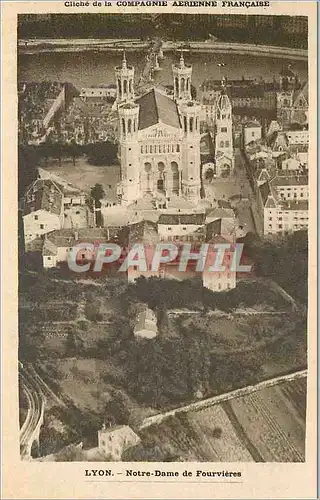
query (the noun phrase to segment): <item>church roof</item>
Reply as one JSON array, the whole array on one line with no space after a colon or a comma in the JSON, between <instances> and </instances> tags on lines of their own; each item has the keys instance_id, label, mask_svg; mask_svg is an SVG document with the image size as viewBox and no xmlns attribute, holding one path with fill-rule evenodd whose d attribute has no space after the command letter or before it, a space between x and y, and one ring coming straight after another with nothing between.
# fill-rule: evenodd
<instances>
[{"instance_id":1,"label":"church roof","mask_svg":"<svg viewBox=\"0 0 320 500\"><path fill-rule=\"evenodd\" d=\"M287 68L283 68L281 72L280 71L280 76L289 77L294 77L296 76L294 72L292 70L290 66L290 64Z\"/></svg>"},{"instance_id":2,"label":"church roof","mask_svg":"<svg viewBox=\"0 0 320 500\"><path fill-rule=\"evenodd\" d=\"M302 87L294 92L293 99L293 105L295 105L297 100L300 99L301 96L305 98L307 104L309 102L308 89L308 82L306 82Z\"/></svg>"},{"instance_id":3,"label":"church roof","mask_svg":"<svg viewBox=\"0 0 320 500\"><path fill-rule=\"evenodd\" d=\"M269 182L265 182L265 183L259 186L259 189L263 204L265 206L268 199L268 197L271 193Z\"/></svg>"},{"instance_id":4,"label":"church roof","mask_svg":"<svg viewBox=\"0 0 320 500\"><path fill-rule=\"evenodd\" d=\"M173 127L179 128L181 127L177 105L173 100L154 89L153 89L137 99L136 102L139 106L139 130L141 130L152 126L158 123L163 123Z\"/></svg>"}]
</instances>

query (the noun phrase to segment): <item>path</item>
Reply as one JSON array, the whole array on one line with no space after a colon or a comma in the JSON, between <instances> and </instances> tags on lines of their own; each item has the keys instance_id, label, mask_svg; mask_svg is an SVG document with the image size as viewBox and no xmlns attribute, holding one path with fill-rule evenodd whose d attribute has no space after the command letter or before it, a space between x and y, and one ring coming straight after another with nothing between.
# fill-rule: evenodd
<instances>
[{"instance_id":1,"label":"path","mask_svg":"<svg viewBox=\"0 0 320 500\"><path fill-rule=\"evenodd\" d=\"M177 414L192 411L198 411L220 403L252 393L268 387L271 387L287 381L291 381L297 379L302 378L307 376L307 370L303 370L297 372L263 381L255 385L252 385L210 398L165 412L154 415L143 420L140 429L148 427L155 424L160 424L165 419L171 416L175 416Z\"/></svg>"},{"instance_id":2,"label":"path","mask_svg":"<svg viewBox=\"0 0 320 500\"><path fill-rule=\"evenodd\" d=\"M28 403L28 409L27 416L20 430L20 452L23 459L31 460L31 452L34 442L36 442L39 448L39 439L40 429L43 423L44 411L46 400L37 382L31 374L19 362L19 378L22 389L26 396Z\"/></svg>"}]
</instances>

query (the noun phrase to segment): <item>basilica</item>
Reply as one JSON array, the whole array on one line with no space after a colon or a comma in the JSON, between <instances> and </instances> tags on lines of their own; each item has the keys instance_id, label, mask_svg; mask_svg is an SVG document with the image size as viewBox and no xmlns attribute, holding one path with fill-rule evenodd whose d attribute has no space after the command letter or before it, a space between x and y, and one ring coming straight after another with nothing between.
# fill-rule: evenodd
<instances>
[{"instance_id":1,"label":"basilica","mask_svg":"<svg viewBox=\"0 0 320 500\"><path fill-rule=\"evenodd\" d=\"M129 204L147 194L155 197L161 195L167 199L174 195L183 197L195 205L200 199L201 176L200 141L201 141L200 122L202 115L202 105L191 97L191 88L192 66L186 63L181 52L180 62L172 65L173 81L173 96L169 96L162 88L153 88L138 97L135 96L134 81L134 67L128 65L124 54L121 66L115 68L117 96L115 105L118 113L121 168L121 181L118 186L118 199L123 204ZM231 175L234 165L232 131L232 113L230 100L224 91L223 87L217 97L215 111L215 125L214 150L216 172L218 177Z\"/></svg>"}]
</instances>

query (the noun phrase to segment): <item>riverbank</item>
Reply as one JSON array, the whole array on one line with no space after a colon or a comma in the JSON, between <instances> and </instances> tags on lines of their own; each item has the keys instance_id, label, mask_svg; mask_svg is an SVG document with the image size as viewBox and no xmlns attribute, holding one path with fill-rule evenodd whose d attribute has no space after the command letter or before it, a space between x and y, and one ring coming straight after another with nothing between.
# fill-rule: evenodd
<instances>
[{"instance_id":1,"label":"riverbank","mask_svg":"<svg viewBox=\"0 0 320 500\"><path fill-rule=\"evenodd\" d=\"M147 50L151 43L137 39L116 40L84 39L34 39L32 40L20 40L18 44L19 53L32 55L41 53L64 52L68 53L77 52L120 52L124 50L131 52L139 50ZM233 54L259 56L287 59L290 60L308 60L308 50L283 47L234 43L210 41L192 42L180 42L169 41L163 42L162 48L164 52L175 51L180 49L189 50L193 52L206 53Z\"/></svg>"}]
</instances>

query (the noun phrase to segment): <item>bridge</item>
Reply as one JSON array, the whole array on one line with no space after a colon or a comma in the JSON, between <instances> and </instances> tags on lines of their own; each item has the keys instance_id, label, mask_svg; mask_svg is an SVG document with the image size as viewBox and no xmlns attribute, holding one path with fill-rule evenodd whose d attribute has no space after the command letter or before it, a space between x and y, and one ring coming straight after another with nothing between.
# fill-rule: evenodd
<instances>
[{"instance_id":1,"label":"bridge","mask_svg":"<svg viewBox=\"0 0 320 500\"><path fill-rule=\"evenodd\" d=\"M40 387L32 374L19 362L19 379L21 387L27 398L28 404L27 416L20 430L20 455L23 460L31 460L32 458L31 452L34 445L34 443L39 450L39 440L40 430L43 423L44 411L46 400Z\"/></svg>"},{"instance_id":2,"label":"bridge","mask_svg":"<svg viewBox=\"0 0 320 500\"><path fill-rule=\"evenodd\" d=\"M152 81L152 74L155 67L156 69L158 62L158 57L162 51L162 40L159 38L154 38L149 48L148 52L146 56L146 62L144 67L141 73L138 85L140 87Z\"/></svg>"}]
</instances>

